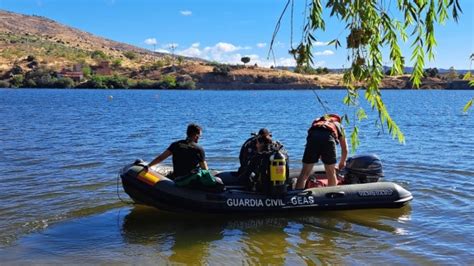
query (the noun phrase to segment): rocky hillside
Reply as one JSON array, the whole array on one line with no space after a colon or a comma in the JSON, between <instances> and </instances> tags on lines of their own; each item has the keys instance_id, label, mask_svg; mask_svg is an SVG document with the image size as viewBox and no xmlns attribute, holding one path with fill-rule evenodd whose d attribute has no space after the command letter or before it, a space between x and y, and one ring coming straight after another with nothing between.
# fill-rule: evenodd
<instances>
[{"instance_id":1,"label":"rocky hillside","mask_svg":"<svg viewBox=\"0 0 474 266\"><path fill-rule=\"evenodd\" d=\"M10 67L17 61L29 55L33 55L42 61L43 64L55 68L64 67L79 62L83 62L91 64L96 63L91 56L93 52L97 53L100 52L104 53L109 60L122 60L122 65L126 67L139 67L139 65L158 59L164 58L164 54L156 53L130 45L110 40L67 26L66 26L44 17L23 15L0 10L0 70L4 70Z\"/></svg>"},{"instance_id":2,"label":"rocky hillside","mask_svg":"<svg viewBox=\"0 0 474 266\"><path fill-rule=\"evenodd\" d=\"M289 89L328 88L342 88L342 74L303 75L286 70L260 68L256 66L245 67L241 65L232 66L213 63L194 58L188 58L153 52L145 49L103 38L56 22L44 17L24 15L0 10L0 87L79 87L102 88L156 88L167 89L172 88L195 89ZM390 88L410 88L409 77L388 77L384 80L383 87ZM453 86L437 77L424 80L423 88L448 88Z\"/></svg>"}]
</instances>

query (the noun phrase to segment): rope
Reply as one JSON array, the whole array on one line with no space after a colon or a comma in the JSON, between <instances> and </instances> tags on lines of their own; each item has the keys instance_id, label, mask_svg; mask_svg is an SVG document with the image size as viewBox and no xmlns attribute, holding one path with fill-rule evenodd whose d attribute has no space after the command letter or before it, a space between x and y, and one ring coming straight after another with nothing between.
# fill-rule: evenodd
<instances>
[{"instance_id":1,"label":"rope","mask_svg":"<svg viewBox=\"0 0 474 266\"><path fill-rule=\"evenodd\" d=\"M281 21L289 5L292 1L293 0L288 0L275 26L275 28L272 37L269 50L267 57L268 58L272 55L275 66L276 68L276 62L274 53L273 48L274 42L281 25Z\"/></svg>"},{"instance_id":2,"label":"rope","mask_svg":"<svg viewBox=\"0 0 474 266\"><path fill-rule=\"evenodd\" d=\"M120 197L119 188L120 170L117 175L116 190L118 199L123 203L126 204L132 204L133 206L134 202L132 201L126 201Z\"/></svg>"},{"instance_id":3,"label":"rope","mask_svg":"<svg viewBox=\"0 0 474 266\"><path fill-rule=\"evenodd\" d=\"M330 113L328 112L328 108L327 108L322 100L313 88L312 90L316 97L318 101L322 106L324 108L325 114L326 114Z\"/></svg>"}]
</instances>

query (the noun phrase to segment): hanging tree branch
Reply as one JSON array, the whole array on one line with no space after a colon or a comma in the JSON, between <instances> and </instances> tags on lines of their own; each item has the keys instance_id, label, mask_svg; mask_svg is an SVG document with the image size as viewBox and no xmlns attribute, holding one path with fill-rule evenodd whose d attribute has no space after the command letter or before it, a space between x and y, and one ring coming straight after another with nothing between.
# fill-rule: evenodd
<instances>
[{"instance_id":1,"label":"hanging tree branch","mask_svg":"<svg viewBox=\"0 0 474 266\"><path fill-rule=\"evenodd\" d=\"M367 118L364 111L360 108L358 98L360 89L365 88L364 97L373 109L377 111L380 125L387 128L393 138L397 138L400 143L404 143L405 138L401 130L390 114L383 100L380 86L383 76L383 56L381 50L387 46L389 50L389 59L392 65L391 74L395 75L402 74L406 62L399 45L400 40L404 42L412 39L410 59L415 67L410 77L414 87L418 88L421 83L426 54L429 60L434 60L434 49L436 42L434 27L436 23L443 24L450 16L447 10L451 10L451 17L457 22L462 11L458 0L398 0L396 5L386 4L386 0L311 0L310 5L303 7L308 9L307 21L303 28L303 38L297 48L289 51L295 58L297 65L313 63L312 47L316 39L316 32L325 30L325 23L323 11L328 11L330 17L334 17L346 25L348 33L346 37L346 46L349 51L350 68L345 69L343 80L347 90L347 94L342 101L347 105L358 108L357 121ZM352 148L355 149L358 145L358 128L356 124L351 135ZM270 47L272 49L273 42L280 26L281 20L290 2L288 1L276 27ZM336 49L342 44L336 39L330 42ZM472 104L472 100L466 105L465 109L469 109ZM323 9L323 2L326 3ZM395 17L400 17L400 21ZM364 84L362 88L359 84Z\"/></svg>"}]
</instances>

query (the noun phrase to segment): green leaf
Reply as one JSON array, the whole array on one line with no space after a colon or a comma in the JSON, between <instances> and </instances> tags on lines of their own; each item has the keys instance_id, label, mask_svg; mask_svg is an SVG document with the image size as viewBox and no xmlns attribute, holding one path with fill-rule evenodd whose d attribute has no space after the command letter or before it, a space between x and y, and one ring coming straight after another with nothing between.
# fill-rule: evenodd
<instances>
[{"instance_id":1,"label":"green leaf","mask_svg":"<svg viewBox=\"0 0 474 266\"><path fill-rule=\"evenodd\" d=\"M473 98L467 102L463 109L464 114L465 113L471 108L473 104L474 98Z\"/></svg>"},{"instance_id":2,"label":"green leaf","mask_svg":"<svg viewBox=\"0 0 474 266\"><path fill-rule=\"evenodd\" d=\"M359 108L359 110L357 112L357 119L360 121L364 119L367 119L368 117L363 108Z\"/></svg>"},{"instance_id":3,"label":"green leaf","mask_svg":"<svg viewBox=\"0 0 474 266\"><path fill-rule=\"evenodd\" d=\"M467 73L463 76L463 80L470 80L472 75L471 76L471 72L470 71L466 72Z\"/></svg>"},{"instance_id":4,"label":"green leaf","mask_svg":"<svg viewBox=\"0 0 474 266\"><path fill-rule=\"evenodd\" d=\"M354 153L360 144L360 142L358 134L359 134L358 127L356 126L354 126L353 131L352 131L350 136L351 142L351 152Z\"/></svg>"}]
</instances>

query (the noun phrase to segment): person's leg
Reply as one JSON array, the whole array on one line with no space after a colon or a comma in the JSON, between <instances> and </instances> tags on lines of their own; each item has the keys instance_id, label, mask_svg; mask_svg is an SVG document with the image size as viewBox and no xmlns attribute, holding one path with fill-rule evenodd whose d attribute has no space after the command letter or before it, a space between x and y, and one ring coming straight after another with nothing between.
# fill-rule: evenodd
<instances>
[{"instance_id":1,"label":"person's leg","mask_svg":"<svg viewBox=\"0 0 474 266\"><path fill-rule=\"evenodd\" d=\"M306 182L309 176L311 175L314 164L315 163L303 163L303 167L298 178L296 185L296 189L304 189L305 187Z\"/></svg>"},{"instance_id":2,"label":"person's leg","mask_svg":"<svg viewBox=\"0 0 474 266\"><path fill-rule=\"evenodd\" d=\"M328 186L335 186L337 185L336 168L336 164L329 164L331 165L324 164L326 175L328 179Z\"/></svg>"},{"instance_id":3,"label":"person's leg","mask_svg":"<svg viewBox=\"0 0 474 266\"><path fill-rule=\"evenodd\" d=\"M328 180L328 186L337 186L336 167L337 160L336 155L336 145L335 141L331 138L330 139L326 141L322 144L324 152L322 154L321 159L324 165L325 169L326 176Z\"/></svg>"}]
</instances>

